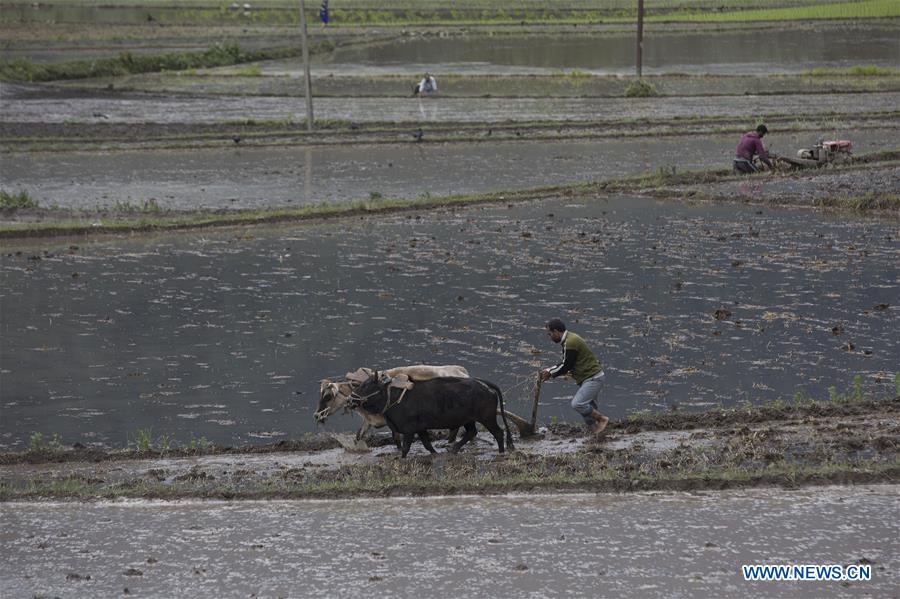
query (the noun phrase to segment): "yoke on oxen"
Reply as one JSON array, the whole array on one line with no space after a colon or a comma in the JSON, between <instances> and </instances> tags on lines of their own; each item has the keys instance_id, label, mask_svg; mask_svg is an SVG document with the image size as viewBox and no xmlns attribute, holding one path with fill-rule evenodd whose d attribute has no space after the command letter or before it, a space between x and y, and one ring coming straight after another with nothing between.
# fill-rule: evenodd
<instances>
[{"instance_id":1,"label":"yoke on oxen","mask_svg":"<svg viewBox=\"0 0 900 599\"><path fill-rule=\"evenodd\" d=\"M353 372L348 372L343 379L324 379L320 381L319 409L315 412L314 416L317 423L323 423L331 415L342 409L347 410L351 408L350 402L353 391L374 374L374 370L363 367ZM434 366L430 365L417 365L392 368L381 372L391 378L390 387L402 389L401 397L414 386L416 381L422 381L445 377L469 378L469 373L464 367L457 365ZM358 443L370 427L379 428L388 426L382 414L371 414L360 411L363 421L362 426L355 436ZM455 436L455 430L450 436L452 441Z\"/></svg>"},{"instance_id":2,"label":"yoke on oxen","mask_svg":"<svg viewBox=\"0 0 900 599\"><path fill-rule=\"evenodd\" d=\"M415 382L406 374L396 374L392 376L386 371L381 373L381 380L387 384L388 389L401 389L401 394L395 403L402 401L407 391L413 388ZM347 373L346 377L353 387L356 388L379 373L367 368L360 368L352 373ZM350 408L356 408L360 399L353 393L345 405Z\"/></svg>"}]
</instances>

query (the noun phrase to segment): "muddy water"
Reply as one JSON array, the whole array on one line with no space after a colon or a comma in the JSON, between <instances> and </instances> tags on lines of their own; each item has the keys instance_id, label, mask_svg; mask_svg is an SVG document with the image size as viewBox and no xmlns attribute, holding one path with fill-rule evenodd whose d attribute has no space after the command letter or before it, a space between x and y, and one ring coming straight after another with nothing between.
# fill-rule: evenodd
<instances>
[{"instance_id":1,"label":"muddy water","mask_svg":"<svg viewBox=\"0 0 900 599\"><path fill-rule=\"evenodd\" d=\"M316 69L340 74L406 70L414 72L503 73L548 72L576 69L602 74L616 73L629 74L634 73L635 47L633 35L612 36L568 34L505 36L475 36L464 38L420 37L367 47L337 49ZM723 33L648 33L643 42L644 73L681 72L685 73L764 74L805 70L822 66L850 66L862 63L898 67L897 34L895 29L878 27L814 29L752 30Z\"/></svg>"},{"instance_id":2,"label":"muddy water","mask_svg":"<svg viewBox=\"0 0 900 599\"><path fill-rule=\"evenodd\" d=\"M384 121L423 123L447 121L458 122L560 120L584 121L591 120L712 116L734 116L745 121L756 115L774 114L811 115L818 117L828 112L849 113L895 110L900 102L898 91L860 94L748 96L657 98L368 98L352 97L316 98L314 110L317 120ZM48 87L5 84L0 89L0 119L12 122L105 122L218 123L231 121L305 119L305 103L302 98L288 97L163 95L144 93L76 92Z\"/></svg>"},{"instance_id":3,"label":"muddy water","mask_svg":"<svg viewBox=\"0 0 900 599\"><path fill-rule=\"evenodd\" d=\"M534 35L468 35L464 37L414 37L383 44L341 49L316 61L313 72L360 75L405 72L509 74L516 73L546 73L577 69L594 73L632 74L634 66L634 40L632 34L581 34L574 32ZM814 67L866 64L898 66L895 29L870 25L845 26L795 29L735 30L727 33L693 32L664 33L646 30L643 53L645 73L678 73L766 74L807 70ZM149 15L157 21L174 23L192 16L190 11L171 7L137 8L130 7L38 6L5 6L1 22L47 21L147 25ZM42 62L117 55L122 50L142 52L140 44L121 45L115 42L104 47L73 46L67 54L52 47L11 47L0 52L4 58L24 57ZM237 11L204 11L207 22L236 23L256 20ZM298 72L302 67L298 59L263 64L264 72ZM161 44L155 51L179 51L205 49L214 39L200 46L182 41L167 48ZM268 46L296 42L275 34L278 38L269 37ZM242 46L259 47L259 40L240 40ZM283 14L294 18L293 11Z\"/></svg>"},{"instance_id":4,"label":"muddy water","mask_svg":"<svg viewBox=\"0 0 900 599\"><path fill-rule=\"evenodd\" d=\"M364 365L379 367L421 362L461 364L505 388L513 411L528 411L528 382L539 367L557 362L558 352L540 329L549 317L561 315L595 347L608 372L603 408L615 418L643 408L696 409L789 397L798 391L824 398L830 385L844 390L858 373L866 393L892 394L900 347L900 280L897 224L737 206L689 205L620 197L585 203L551 200L532 204L339 223L94 242L3 249L1 310L3 396L0 444L22 448L31 431L59 432L64 440L124 445L137 428L150 428L184 442L201 435L220 443L269 441L310 432L318 379ZM545 386L541 417L571 419L572 383L558 382ZM330 421L333 430L353 430L356 419ZM719 308L732 313L723 321L712 318Z\"/></svg>"},{"instance_id":5,"label":"muddy water","mask_svg":"<svg viewBox=\"0 0 900 599\"><path fill-rule=\"evenodd\" d=\"M720 493L431 498L306 502L158 502L11 504L0 505L4 526L0 534L1 586L14 596L115 596L127 588L133 596L339 596L458 597L462 587L476 597L600 596L633 597L889 597L897 589L900 547L896 515L899 489L894 485L793 490L759 489ZM845 582L745 582L741 573L741 564L858 564L871 564L871 581Z\"/></svg>"},{"instance_id":6,"label":"muddy water","mask_svg":"<svg viewBox=\"0 0 900 599\"><path fill-rule=\"evenodd\" d=\"M35 153L6 155L0 178L0 188L25 191L42 204L76 208L112 207L118 202L137 204L151 198L166 209L223 208L250 208L367 199L372 193L401 198L514 189L609 178L640 173L671 165L683 170L729 165L737 138L733 136L694 136L614 140L457 144L417 144L412 137L403 145L369 147L310 147L270 148L232 147L177 151L134 151L110 153ZM826 135L853 139L856 151L867 152L896 146L898 133L893 128L857 131L833 130ZM779 134L771 149L793 154L795 148L812 146L822 133Z\"/></svg>"}]
</instances>

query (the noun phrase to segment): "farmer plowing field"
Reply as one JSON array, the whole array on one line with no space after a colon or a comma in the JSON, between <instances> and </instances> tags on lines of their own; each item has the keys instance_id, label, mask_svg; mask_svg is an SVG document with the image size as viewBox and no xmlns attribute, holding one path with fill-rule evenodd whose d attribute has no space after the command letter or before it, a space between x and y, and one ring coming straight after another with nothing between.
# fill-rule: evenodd
<instances>
[{"instance_id":1,"label":"farmer plowing field","mask_svg":"<svg viewBox=\"0 0 900 599\"><path fill-rule=\"evenodd\" d=\"M770 170L775 169L767 151L763 145L762 138L769 132L765 124L759 124L754 131L749 131L743 135L736 149L736 153L733 163L734 172L747 174L759 172L760 168L754 162L754 157L758 157L760 162L766 165Z\"/></svg>"},{"instance_id":2,"label":"farmer plowing field","mask_svg":"<svg viewBox=\"0 0 900 599\"><path fill-rule=\"evenodd\" d=\"M582 338L573 332L568 330L562 320L555 318L547 323L547 333L553 342L563 346L563 361L555 366L541 371L539 378L543 381L569 374L580 387L571 400L571 407L580 414L591 433L601 434L606 428L610 419L599 411L599 396L603 385L604 373L599 362Z\"/></svg>"}]
</instances>

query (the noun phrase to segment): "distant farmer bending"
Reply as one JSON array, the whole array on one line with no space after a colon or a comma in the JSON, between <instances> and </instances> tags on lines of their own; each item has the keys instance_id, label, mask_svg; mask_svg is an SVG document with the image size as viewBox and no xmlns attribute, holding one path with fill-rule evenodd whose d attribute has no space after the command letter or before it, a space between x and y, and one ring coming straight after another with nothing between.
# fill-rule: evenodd
<instances>
[{"instance_id":1,"label":"distant farmer bending","mask_svg":"<svg viewBox=\"0 0 900 599\"><path fill-rule=\"evenodd\" d=\"M413 89L413 96L416 96L420 94L429 94L437 91L437 86L435 77L426 72L423 78Z\"/></svg>"},{"instance_id":2,"label":"distant farmer bending","mask_svg":"<svg viewBox=\"0 0 900 599\"><path fill-rule=\"evenodd\" d=\"M546 323L547 334L554 342L563 345L564 360L555 366L541 371L540 376L543 381L570 373L579 387L571 402L571 407L581 415L590 432L598 435L605 429L609 421L608 417L599 412L598 398L603 386L604 373L597 359L580 336L566 329L566 325L557 317Z\"/></svg>"},{"instance_id":3,"label":"distant farmer bending","mask_svg":"<svg viewBox=\"0 0 900 599\"><path fill-rule=\"evenodd\" d=\"M773 165L765 148L762 143L762 139L768 132L767 127L763 124L756 126L756 130L745 133L742 137L737 147L733 165L734 172L739 173L754 173L760 170L753 162L754 155L758 155L760 160L772 171Z\"/></svg>"}]
</instances>

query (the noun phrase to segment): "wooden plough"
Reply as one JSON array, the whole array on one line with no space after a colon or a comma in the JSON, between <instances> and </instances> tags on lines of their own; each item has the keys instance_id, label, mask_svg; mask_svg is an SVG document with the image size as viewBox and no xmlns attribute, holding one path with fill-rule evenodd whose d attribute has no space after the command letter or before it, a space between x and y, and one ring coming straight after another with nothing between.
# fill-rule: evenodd
<instances>
[{"instance_id":1,"label":"wooden plough","mask_svg":"<svg viewBox=\"0 0 900 599\"><path fill-rule=\"evenodd\" d=\"M538 375L534 393L531 420L529 421L513 413L507 409L506 412L507 419L515 424L519 432L520 438L524 439L530 437L537 435L537 413L541 391L542 381L539 374Z\"/></svg>"}]
</instances>

